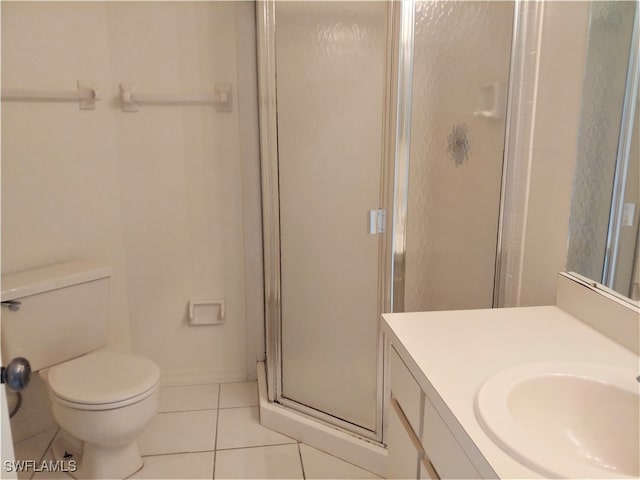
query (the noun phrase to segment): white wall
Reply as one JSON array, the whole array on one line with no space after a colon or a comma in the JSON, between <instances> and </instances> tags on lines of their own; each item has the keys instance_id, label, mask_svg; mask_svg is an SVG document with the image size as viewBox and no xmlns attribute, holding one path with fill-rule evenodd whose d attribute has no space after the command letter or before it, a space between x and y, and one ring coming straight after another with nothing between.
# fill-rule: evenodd
<instances>
[{"instance_id":1,"label":"white wall","mask_svg":"<svg viewBox=\"0 0 640 480\"><path fill-rule=\"evenodd\" d=\"M103 104L95 111L79 111L77 104L2 102L2 274L9 273L72 259L87 257L107 260L114 266L110 344L125 350L130 348L128 299L125 275L125 253L121 227L123 210L118 186L117 147L115 140L115 117ZM2 88L47 89L73 90L77 79L94 79L104 91L110 78L106 15L100 5L76 4L2 3Z\"/></svg>"},{"instance_id":2,"label":"white wall","mask_svg":"<svg viewBox=\"0 0 640 480\"><path fill-rule=\"evenodd\" d=\"M504 293L502 304L506 306L521 306L555 304L556 273L566 269L568 226L579 123L589 14L589 2L545 2L541 12L539 4L531 3L523 6L531 22L524 46L523 95L520 99L519 131L512 132L518 143L514 149L507 196L505 222ZM541 15L537 24L536 12Z\"/></svg>"},{"instance_id":3,"label":"white wall","mask_svg":"<svg viewBox=\"0 0 640 480\"><path fill-rule=\"evenodd\" d=\"M533 131L532 159L525 226L520 302L521 306L549 304L555 303L556 273L566 269L569 214L577 148L577 134L579 126L589 12L589 2L549 2L545 4L540 52L537 97Z\"/></svg>"},{"instance_id":4,"label":"white wall","mask_svg":"<svg viewBox=\"0 0 640 480\"><path fill-rule=\"evenodd\" d=\"M110 346L148 356L161 366L164 383L178 383L243 380L256 370L251 360L261 356L260 342L253 333L247 344L247 330L260 333L262 322L257 109L253 49L253 6L247 2L2 2L2 88L73 90L77 79L93 81L103 98L94 111L81 111L75 103L2 102L2 274L76 258L98 258L113 264ZM233 84L233 113L216 113L211 106L141 106L138 113L122 113L116 100L119 82L132 82L139 93L199 93L211 90L215 82ZM188 299L226 299L228 316L225 325L192 327L187 324Z\"/></svg>"}]
</instances>

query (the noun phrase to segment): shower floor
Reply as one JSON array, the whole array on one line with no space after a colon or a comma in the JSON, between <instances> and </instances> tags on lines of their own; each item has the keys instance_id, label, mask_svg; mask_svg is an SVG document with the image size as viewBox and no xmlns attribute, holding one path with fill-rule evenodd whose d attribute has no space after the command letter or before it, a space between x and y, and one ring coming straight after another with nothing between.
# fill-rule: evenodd
<instances>
[{"instance_id":1,"label":"shower floor","mask_svg":"<svg viewBox=\"0 0 640 480\"><path fill-rule=\"evenodd\" d=\"M319 478L348 479L378 479L377 475L259 425L257 382L252 382L166 387L161 387L159 412L139 439L139 445L145 466L130 478L139 479L220 479L224 478L305 479ZM59 430L55 428L27 439L15 445L16 459L41 461L52 459L51 446ZM22 473L18 478L51 479L69 479L68 474L43 472L34 474Z\"/></svg>"}]
</instances>

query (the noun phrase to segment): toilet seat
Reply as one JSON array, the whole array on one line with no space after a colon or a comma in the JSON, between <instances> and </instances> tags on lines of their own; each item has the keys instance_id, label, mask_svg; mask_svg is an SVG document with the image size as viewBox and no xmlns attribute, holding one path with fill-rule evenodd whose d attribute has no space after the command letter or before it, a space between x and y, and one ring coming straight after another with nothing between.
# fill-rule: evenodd
<instances>
[{"instance_id":1,"label":"toilet seat","mask_svg":"<svg viewBox=\"0 0 640 480\"><path fill-rule=\"evenodd\" d=\"M156 364L147 359L130 354L119 352L101 351L89 354L55 366L49 371L48 378L50 390L56 401L72 408L83 410L104 410L123 407L143 400L152 394L156 389L159 383L160 371Z\"/></svg>"}]
</instances>

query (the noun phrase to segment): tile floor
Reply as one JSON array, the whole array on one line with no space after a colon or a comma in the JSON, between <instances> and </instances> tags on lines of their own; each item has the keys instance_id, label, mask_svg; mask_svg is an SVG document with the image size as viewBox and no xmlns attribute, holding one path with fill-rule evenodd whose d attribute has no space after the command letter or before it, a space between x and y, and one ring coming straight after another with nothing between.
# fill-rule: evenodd
<instances>
[{"instance_id":1,"label":"tile floor","mask_svg":"<svg viewBox=\"0 0 640 480\"><path fill-rule=\"evenodd\" d=\"M131 478L140 479L240 479L244 478L289 479L377 479L377 475L259 425L257 382L233 383L167 387L161 388L159 412L139 439L139 445L145 466ZM50 448L58 429L54 428L15 444L16 459L41 461L52 458ZM65 473L43 473L23 474L18 478L49 479L70 479Z\"/></svg>"}]
</instances>

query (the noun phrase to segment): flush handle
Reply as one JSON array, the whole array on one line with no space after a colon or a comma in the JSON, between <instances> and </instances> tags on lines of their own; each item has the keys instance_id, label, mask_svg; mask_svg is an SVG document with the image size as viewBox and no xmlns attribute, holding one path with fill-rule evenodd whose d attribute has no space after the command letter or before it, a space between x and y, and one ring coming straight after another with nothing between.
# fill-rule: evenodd
<instances>
[{"instance_id":1,"label":"flush handle","mask_svg":"<svg viewBox=\"0 0 640 480\"><path fill-rule=\"evenodd\" d=\"M2 366L0 374L1 383L7 385L12 390L19 391L25 388L28 384L30 380L31 368L30 364L26 358L18 357L10 361L6 367Z\"/></svg>"}]
</instances>

